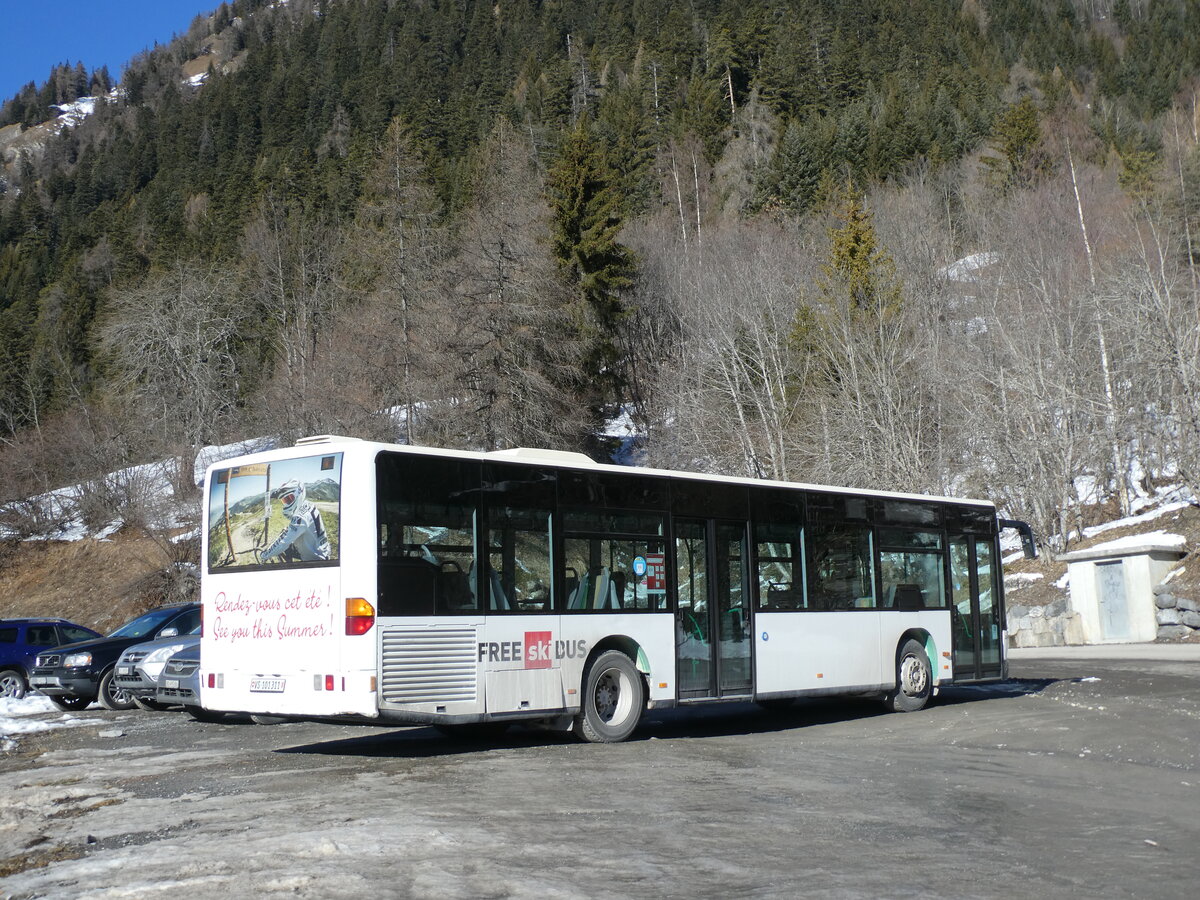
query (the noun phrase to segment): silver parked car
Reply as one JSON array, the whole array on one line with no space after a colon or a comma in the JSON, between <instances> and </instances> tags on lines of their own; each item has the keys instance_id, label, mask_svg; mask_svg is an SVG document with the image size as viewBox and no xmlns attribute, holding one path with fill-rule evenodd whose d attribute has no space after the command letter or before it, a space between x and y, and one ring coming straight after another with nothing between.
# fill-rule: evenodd
<instances>
[{"instance_id":1,"label":"silver parked car","mask_svg":"<svg viewBox=\"0 0 1200 900\"><path fill-rule=\"evenodd\" d=\"M200 640L200 626L198 625L186 635L167 635L154 640L134 645L125 650L117 661L113 678L115 684L133 698L139 708L150 710L166 708L157 698L158 685L168 660L177 653L187 648L198 647Z\"/></svg>"},{"instance_id":2,"label":"silver parked car","mask_svg":"<svg viewBox=\"0 0 1200 900\"><path fill-rule=\"evenodd\" d=\"M184 648L168 659L157 684L156 700L161 706L181 705L188 714L199 721L212 722L225 718L225 714L204 709L200 704L200 649L198 641L195 645Z\"/></svg>"}]
</instances>

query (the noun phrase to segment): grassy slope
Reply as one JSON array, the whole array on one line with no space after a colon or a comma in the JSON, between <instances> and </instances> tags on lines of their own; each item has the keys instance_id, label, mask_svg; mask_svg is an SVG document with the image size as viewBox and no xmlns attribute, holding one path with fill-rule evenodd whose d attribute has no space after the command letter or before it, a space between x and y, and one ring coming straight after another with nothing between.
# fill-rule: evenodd
<instances>
[{"instance_id":1,"label":"grassy slope","mask_svg":"<svg viewBox=\"0 0 1200 900\"><path fill-rule=\"evenodd\" d=\"M28 541L3 543L0 547L0 617L35 616L60 616L103 632L113 629L155 603L154 591L145 580L171 562L159 543L141 535L120 534L107 542L88 539L73 542Z\"/></svg>"}]
</instances>

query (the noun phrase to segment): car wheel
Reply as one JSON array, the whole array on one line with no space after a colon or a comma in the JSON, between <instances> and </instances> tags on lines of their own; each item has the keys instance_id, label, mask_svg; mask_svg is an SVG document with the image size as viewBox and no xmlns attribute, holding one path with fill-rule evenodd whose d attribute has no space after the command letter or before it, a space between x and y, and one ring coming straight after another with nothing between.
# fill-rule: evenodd
<instances>
[{"instance_id":1,"label":"car wheel","mask_svg":"<svg viewBox=\"0 0 1200 900\"><path fill-rule=\"evenodd\" d=\"M139 709L147 711L161 711L168 708L168 704L151 699L138 697L132 697L134 705Z\"/></svg>"},{"instance_id":2,"label":"car wheel","mask_svg":"<svg viewBox=\"0 0 1200 900\"><path fill-rule=\"evenodd\" d=\"M49 696L51 703L63 711L79 711L87 708L96 698L84 697Z\"/></svg>"},{"instance_id":3,"label":"car wheel","mask_svg":"<svg viewBox=\"0 0 1200 900\"><path fill-rule=\"evenodd\" d=\"M22 699L26 694L28 689L23 675L20 671L13 669L0 670L0 698L15 699Z\"/></svg>"},{"instance_id":4,"label":"car wheel","mask_svg":"<svg viewBox=\"0 0 1200 900\"><path fill-rule=\"evenodd\" d=\"M102 676L99 687L99 700L102 706L108 710L117 711L132 709L135 704L134 698L114 681L114 670L110 669Z\"/></svg>"},{"instance_id":5,"label":"car wheel","mask_svg":"<svg viewBox=\"0 0 1200 900\"><path fill-rule=\"evenodd\" d=\"M595 743L621 742L631 735L640 720L645 708L645 683L629 656L619 651L611 650L603 653L595 659L585 674L582 708L573 725L573 733L582 740Z\"/></svg>"}]
</instances>

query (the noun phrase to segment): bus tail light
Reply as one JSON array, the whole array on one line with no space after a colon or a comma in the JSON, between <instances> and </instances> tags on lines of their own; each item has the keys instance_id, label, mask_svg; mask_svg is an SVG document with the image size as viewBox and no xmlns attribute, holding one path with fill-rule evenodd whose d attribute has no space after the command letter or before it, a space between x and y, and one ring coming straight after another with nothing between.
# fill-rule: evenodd
<instances>
[{"instance_id":1,"label":"bus tail light","mask_svg":"<svg viewBox=\"0 0 1200 900\"><path fill-rule=\"evenodd\" d=\"M371 629L375 620L375 609L365 598L346 598L346 604L345 635L363 635Z\"/></svg>"}]
</instances>

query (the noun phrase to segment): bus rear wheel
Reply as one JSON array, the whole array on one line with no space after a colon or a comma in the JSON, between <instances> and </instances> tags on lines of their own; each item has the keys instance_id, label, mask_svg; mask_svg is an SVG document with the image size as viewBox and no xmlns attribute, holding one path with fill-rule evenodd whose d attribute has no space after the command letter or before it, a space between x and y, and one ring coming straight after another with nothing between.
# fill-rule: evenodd
<instances>
[{"instance_id":1,"label":"bus rear wheel","mask_svg":"<svg viewBox=\"0 0 1200 900\"><path fill-rule=\"evenodd\" d=\"M921 643L914 639L909 639L904 642L897 658L896 688L885 696L885 704L891 711L904 712L918 711L925 706L932 692L932 673L929 660Z\"/></svg>"},{"instance_id":2,"label":"bus rear wheel","mask_svg":"<svg viewBox=\"0 0 1200 900\"><path fill-rule=\"evenodd\" d=\"M608 650L594 660L585 674L582 707L573 724L572 731L581 740L596 743L610 743L623 741L630 736L640 721L645 705L645 683L630 658L619 650Z\"/></svg>"}]
</instances>

